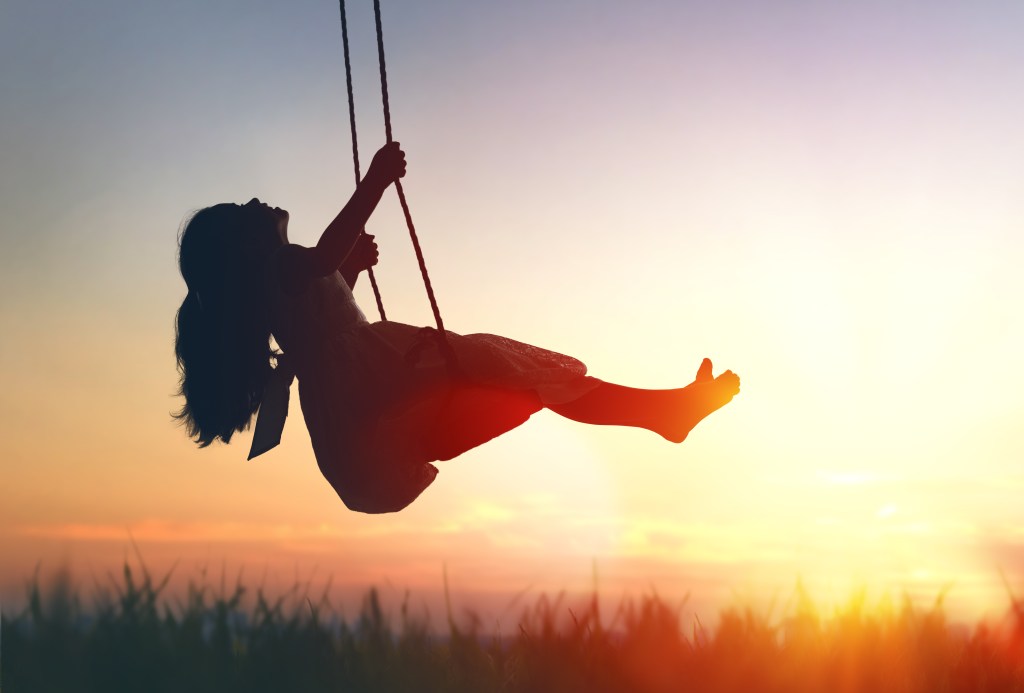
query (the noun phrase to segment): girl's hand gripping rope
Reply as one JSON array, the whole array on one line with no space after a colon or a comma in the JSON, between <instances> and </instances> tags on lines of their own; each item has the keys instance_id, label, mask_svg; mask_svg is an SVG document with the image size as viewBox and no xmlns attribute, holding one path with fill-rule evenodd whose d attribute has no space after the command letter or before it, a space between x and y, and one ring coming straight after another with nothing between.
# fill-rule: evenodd
<instances>
[{"instance_id":1,"label":"girl's hand gripping rope","mask_svg":"<svg viewBox=\"0 0 1024 693\"><path fill-rule=\"evenodd\" d=\"M375 154L363 182L372 184L381 188L385 188L404 176L406 172L406 157L398 142L393 142L385 145Z\"/></svg>"}]
</instances>

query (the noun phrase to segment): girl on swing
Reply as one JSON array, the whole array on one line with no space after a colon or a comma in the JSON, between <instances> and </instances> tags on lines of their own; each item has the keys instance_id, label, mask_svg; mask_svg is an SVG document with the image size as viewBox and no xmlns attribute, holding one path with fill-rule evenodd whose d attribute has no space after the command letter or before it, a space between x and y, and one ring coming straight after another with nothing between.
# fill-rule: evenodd
<instances>
[{"instance_id":1,"label":"girl on swing","mask_svg":"<svg viewBox=\"0 0 1024 693\"><path fill-rule=\"evenodd\" d=\"M175 347L184 404L177 417L201 448L246 428L259 409L250 459L277 445L283 427L291 379L298 377L301 408L320 470L348 508L365 513L393 512L408 506L434 479L438 471L430 462L450 459L520 425L542 407L581 423L643 427L677 444L705 417L730 401L739 391L739 378L729 370L713 378L711 360L704 359L693 382L680 389L641 390L608 383L586 375L586 365L573 358L494 335L444 333L389 321L369 323L355 302L351 289L359 273L377 263L377 245L362 230L387 188L406 173L405 155L396 142L380 148L354 194L312 248L291 244L287 237L288 213L254 199L243 205L223 203L196 212L180 237L179 264L188 292L177 314ZM271 335L284 353L271 351Z\"/></svg>"}]
</instances>

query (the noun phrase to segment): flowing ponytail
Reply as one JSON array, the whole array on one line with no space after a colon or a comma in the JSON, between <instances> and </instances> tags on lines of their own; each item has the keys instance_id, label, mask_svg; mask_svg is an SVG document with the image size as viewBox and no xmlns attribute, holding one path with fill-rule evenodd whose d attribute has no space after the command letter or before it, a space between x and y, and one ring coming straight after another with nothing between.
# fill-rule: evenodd
<instances>
[{"instance_id":1,"label":"flowing ponytail","mask_svg":"<svg viewBox=\"0 0 1024 693\"><path fill-rule=\"evenodd\" d=\"M179 394L186 400L175 416L200 447L206 447L218 438L227 444L235 432L246 429L259 406L266 383L271 373L270 325L260 257L253 243L241 243L244 219L235 205L219 205L198 211L186 225L180 241L179 264L189 290L177 313L175 351L180 378Z\"/></svg>"}]
</instances>

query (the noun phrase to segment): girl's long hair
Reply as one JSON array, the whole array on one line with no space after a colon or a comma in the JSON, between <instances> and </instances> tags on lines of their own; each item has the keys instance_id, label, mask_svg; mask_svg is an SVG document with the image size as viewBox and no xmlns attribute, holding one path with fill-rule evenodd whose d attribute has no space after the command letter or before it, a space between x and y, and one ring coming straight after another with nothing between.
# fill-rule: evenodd
<instances>
[{"instance_id":1,"label":"girl's long hair","mask_svg":"<svg viewBox=\"0 0 1024 693\"><path fill-rule=\"evenodd\" d=\"M199 210L186 224L179 241L179 267L189 290L177 313L175 349L180 380L179 394L186 400L175 416L200 447L206 447L218 438L227 444L235 432L247 428L260 403L266 383L271 373L270 321L265 283L266 237L250 226L261 221L236 205L223 204Z\"/></svg>"}]
</instances>

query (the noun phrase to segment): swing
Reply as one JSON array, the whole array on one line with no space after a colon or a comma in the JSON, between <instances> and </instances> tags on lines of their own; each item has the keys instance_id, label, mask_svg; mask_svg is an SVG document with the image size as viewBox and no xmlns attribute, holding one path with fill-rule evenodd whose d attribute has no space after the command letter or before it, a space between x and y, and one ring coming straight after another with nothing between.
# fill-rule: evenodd
<instances>
[{"instance_id":1,"label":"swing","mask_svg":"<svg viewBox=\"0 0 1024 693\"><path fill-rule=\"evenodd\" d=\"M397 180L395 187L416 257L425 289L434 317L439 345L451 374L456 377L459 373L456 356L447 339L441 315L401 181ZM356 186L362 181L359 158L352 72L350 57L346 5L345 0L339 0L349 116L355 180ZM373 0L383 112L386 141L389 145L393 141L393 137L382 26L380 0ZM381 294L372 268L368 268L367 272L374 295L381 321L387 320Z\"/></svg>"}]
</instances>

